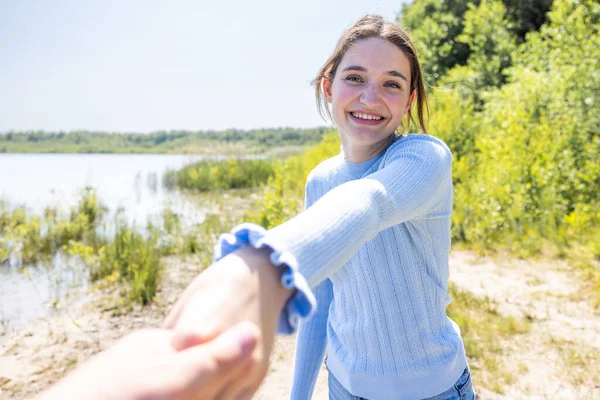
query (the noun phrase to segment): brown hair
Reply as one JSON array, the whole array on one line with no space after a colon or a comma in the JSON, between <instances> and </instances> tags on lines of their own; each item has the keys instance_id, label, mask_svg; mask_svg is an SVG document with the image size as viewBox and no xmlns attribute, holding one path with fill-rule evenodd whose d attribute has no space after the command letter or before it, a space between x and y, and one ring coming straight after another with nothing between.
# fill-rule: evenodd
<instances>
[{"instance_id":1,"label":"brown hair","mask_svg":"<svg viewBox=\"0 0 600 400\"><path fill-rule=\"evenodd\" d=\"M410 93L416 90L416 104L419 126L423 133L427 133L426 120L429 116L429 106L423 80L423 76L415 47L407 32L393 23L385 21L380 15L368 14L359 19L356 23L346 30L339 40L333 53L321 68L314 81L317 106L320 114L325 119L333 120L323 93L322 84L323 79L327 79L332 82L342 58L350 47L358 41L370 38L380 38L388 41L395 45L408 57L411 68L411 82ZM408 111L409 123L404 129L408 129L411 121L416 125L412 112L412 108Z\"/></svg>"}]
</instances>

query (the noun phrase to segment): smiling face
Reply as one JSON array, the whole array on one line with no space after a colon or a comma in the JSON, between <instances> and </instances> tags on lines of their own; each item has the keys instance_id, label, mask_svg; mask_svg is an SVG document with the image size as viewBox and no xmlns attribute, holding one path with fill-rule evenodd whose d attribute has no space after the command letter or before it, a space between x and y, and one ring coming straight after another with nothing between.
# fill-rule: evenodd
<instances>
[{"instance_id":1,"label":"smiling face","mask_svg":"<svg viewBox=\"0 0 600 400\"><path fill-rule=\"evenodd\" d=\"M396 130L409 109L414 96L410 91L411 69L409 59L397 46L386 40L378 38L368 38L356 42L347 50L338 67L332 82L326 79L323 80L323 90L326 100L332 104L333 117L339 130L346 159L355 162L364 161L375 156L385 148L388 139Z\"/></svg>"}]
</instances>

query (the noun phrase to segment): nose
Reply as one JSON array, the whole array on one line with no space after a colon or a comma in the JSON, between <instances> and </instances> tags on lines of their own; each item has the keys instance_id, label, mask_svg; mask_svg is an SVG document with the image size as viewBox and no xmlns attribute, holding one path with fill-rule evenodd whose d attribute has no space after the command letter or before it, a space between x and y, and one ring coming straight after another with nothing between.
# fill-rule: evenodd
<instances>
[{"instance_id":1,"label":"nose","mask_svg":"<svg viewBox=\"0 0 600 400\"><path fill-rule=\"evenodd\" d=\"M367 84L369 85L365 85L364 90L361 94L360 98L360 102L367 107L371 107L379 105L381 101L380 96L377 85L371 84Z\"/></svg>"}]
</instances>

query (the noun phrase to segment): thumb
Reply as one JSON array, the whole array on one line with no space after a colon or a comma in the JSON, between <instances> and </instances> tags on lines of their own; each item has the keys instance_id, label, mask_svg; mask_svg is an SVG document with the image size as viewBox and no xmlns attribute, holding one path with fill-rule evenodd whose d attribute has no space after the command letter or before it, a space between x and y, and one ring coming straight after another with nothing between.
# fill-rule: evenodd
<instances>
[{"instance_id":1,"label":"thumb","mask_svg":"<svg viewBox=\"0 0 600 400\"><path fill-rule=\"evenodd\" d=\"M179 352L181 361L192 367L204 375L217 375L230 369L244 360L250 357L256 346L260 335L260 331L256 325L248 321L244 321L235 325L211 341L200 345L193 346Z\"/></svg>"}]
</instances>

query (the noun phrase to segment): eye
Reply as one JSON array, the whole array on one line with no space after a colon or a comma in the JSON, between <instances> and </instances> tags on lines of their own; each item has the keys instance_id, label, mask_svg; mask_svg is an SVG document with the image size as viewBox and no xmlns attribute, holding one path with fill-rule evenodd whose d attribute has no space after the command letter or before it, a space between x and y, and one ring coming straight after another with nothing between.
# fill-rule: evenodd
<instances>
[{"instance_id":1,"label":"eye","mask_svg":"<svg viewBox=\"0 0 600 400\"><path fill-rule=\"evenodd\" d=\"M384 83L384 86L397 89L401 89L401 86L397 83L392 81Z\"/></svg>"},{"instance_id":2,"label":"eye","mask_svg":"<svg viewBox=\"0 0 600 400\"><path fill-rule=\"evenodd\" d=\"M356 83L362 82L362 78L360 76L356 75L350 75L345 78L346 81L354 82L358 82Z\"/></svg>"}]
</instances>

